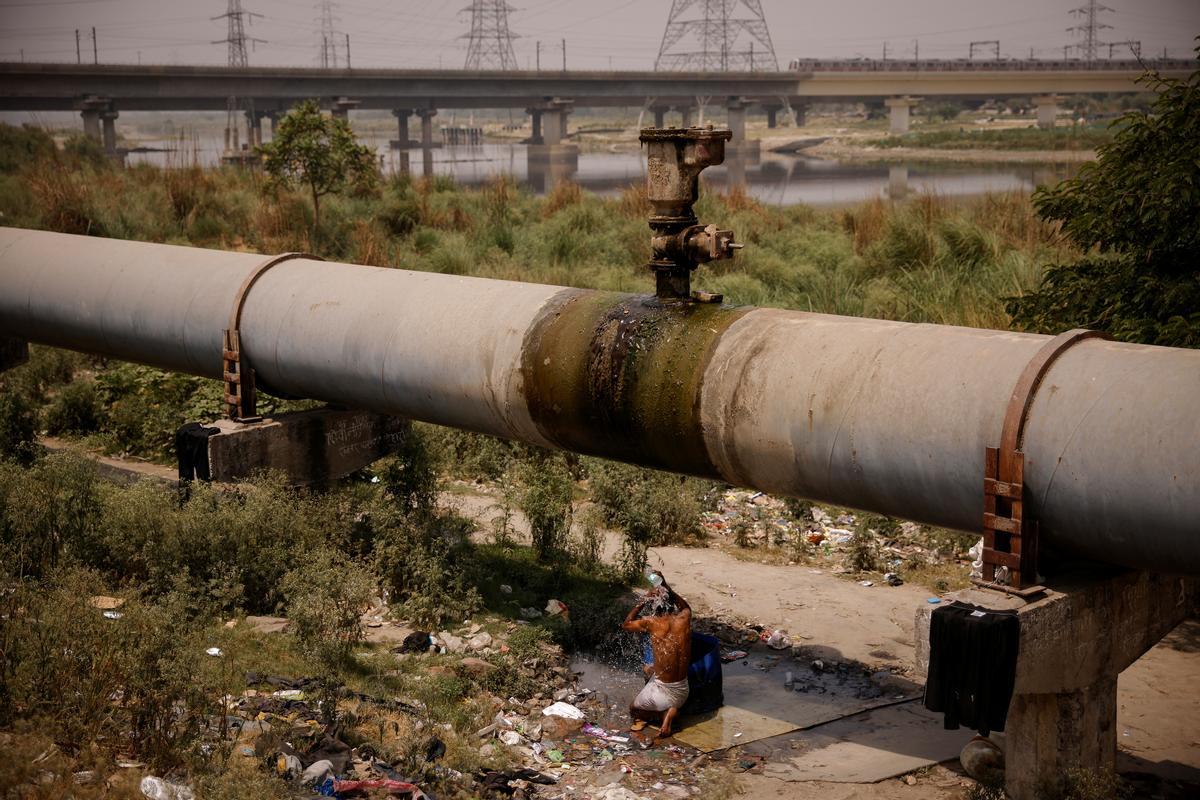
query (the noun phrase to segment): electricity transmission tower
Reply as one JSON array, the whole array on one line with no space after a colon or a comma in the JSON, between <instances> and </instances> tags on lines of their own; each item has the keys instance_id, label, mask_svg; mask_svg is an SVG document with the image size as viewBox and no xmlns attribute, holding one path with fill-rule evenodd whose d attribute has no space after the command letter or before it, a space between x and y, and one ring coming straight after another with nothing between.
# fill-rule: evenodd
<instances>
[{"instance_id":1,"label":"electricity transmission tower","mask_svg":"<svg viewBox=\"0 0 1200 800\"><path fill-rule=\"evenodd\" d=\"M264 43L266 41L247 36L245 32L246 25L255 17L262 18L263 15L243 10L241 0L228 0L227 13L211 18L214 20L227 19L227 38L212 43L217 44L228 44L228 66L233 67L244 67L248 66L247 44L252 46L257 43Z\"/></svg>"},{"instance_id":2,"label":"electricity transmission tower","mask_svg":"<svg viewBox=\"0 0 1200 800\"><path fill-rule=\"evenodd\" d=\"M513 47L513 40L518 37L511 32L508 21L508 12L515 9L504 0L473 0L471 5L461 10L471 12L471 23L470 32L462 37L469 39L465 68L469 70L483 70L487 69L510 70L518 69L517 61Z\"/></svg>"},{"instance_id":3,"label":"electricity transmission tower","mask_svg":"<svg viewBox=\"0 0 1200 800\"><path fill-rule=\"evenodd\" d=\"M717 72L736 71L778 71L778 63L760 0L673 0L655 66L655 70Z\"/></svg>"},{"instance_id":4,"label":"electricity transmission tower","mask_svg":"<svg viewBox=\"0 0 1200 800\"><path fill-rule=\"evenodd\" d=\"M1100 22L1099 15L1104 12L1110 12L1114 10L1094 0L1088 0L1086 5L1073 9L1069 13L1078 19L1079 24L1066 29L1076 34L1080 41L1075 47L1086 62L1095 62L1099 49L1103 44L1098 37L1098 32L1103 29L1111 29L1112 26Z\"/></svg>"},{"instance_id":5,"label":"electricity transmission tower","mask_svg":"<svg viewBox=\"0 0 1200 800\"><path fill-rule=\"evenodd\" d=\"M320 56L320 64L322 68L338 68L337 42L339 35L335 29L334 5L333 0L322 0L318 4L320 30L319 35L321 45Z\"/></svg>"},{"instance_id":6,"label":"electricity transmission tower","mask_svg":"<svg viewBox=\"0 0 1200 800\"><path fill-rule=\"evenodd\" d=\"M215 20L225 19L227 23L227 39L214 42L214 44L228 44L228 67L248 67L247 44L265 43L266 41L247 36L245 30L247 24L255 17L261 18L263 15L243 10L241 0L228 0L227 13L211 18ZM236 96L230 96L227 100L227 124L225 134L227 150L239 150L237 115L239 104Z\"/></svg>"}]
</instances>

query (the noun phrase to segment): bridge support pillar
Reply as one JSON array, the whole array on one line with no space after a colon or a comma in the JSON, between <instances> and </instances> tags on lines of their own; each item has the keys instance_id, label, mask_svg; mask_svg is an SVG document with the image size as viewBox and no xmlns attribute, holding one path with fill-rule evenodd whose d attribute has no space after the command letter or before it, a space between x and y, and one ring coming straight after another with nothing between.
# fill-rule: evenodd
<instances>
[{"instance_id":1,"label":"bridge support pillar","mask_svg":"<svg viewBox=\"0 0 1200 800\"><path fill-rule=\"evenodd\" d=\"M541 109L542 113L542 143L548 146L558 145L568 136L568 117L572 109L573 101L556 99L547 106Z\"/></svg>"},{"instance_id":2,"label":"bridge support pillar","mask_svg":"<svg viewBox=\"0 0 1200 800\"><path fill-rule=\"evenodd\" d=\"M1061 98L1055 95L1034 96L1033 100L1036 111L1037 127L1043 129L1051 129L1055 127L1056 120L1058 112L1058 105Z\"/></svg>"},{"instance_id":3,"label":"bridge support pillar","mask_svg":"<svg viewBox=\"0 0 1200 800\"><path fill-rule=\"evenodd\" d=\"M890 132L895 135L901 135L909 132L911 111L920 102L920 98L905 97L889 98L885 100L885 106L889 109L890 127Z\"/></svg>"},{"instance_id":4,"label":"bridge support pillar","mask_svg":"<svg viewBox=\"0 0 1200 800\"><path fill-rule=\"evenodd\" d=\"M413 112L411 109L395 109L391 112L397 119L398 129L397 127L398 138L391 142L392 149L405 149L413 146L414 143L411 138L409 132L409 118Z\"/></svg>"},{"instance_id":5,"label":"bridge support pillar","mask_svg":"<svg viewBox=\"0 0 1200 800\"><path fill-rule=\"evenodd\" d=\"M889 199L896 200L904 199L908 193L908 187L909 172L907 164L889 165L888 182L887 192Z\"/></svg>"},{"instance_id":6,"label":"bridge support pillar","mask_svg":"<svg viewBox=\"0 0 1200 800\"><path fill-rule=\"evenodd\" d=\"M681 116L681 127L686 128L690 127L694 124L696 108L689 106L685 106L678 109Z\"/></svg>"},{"instance_id":7,"label":"bridge support pillar","mask_svg":"<svg viewBox=\"0 0 1200 800\"><path fill-rule=\"evenodd\" d=\"M654 127L660 129L665 127L665 116L668 109L663 107L653 107L654 121Z\"/></svg>"},{"instance_id":8,"label":"bridge support pillar","mask_svg":"<svg viewBox=\"0 0 1200 800\"><path fill-rule=\"evenodd\" d=\"M531 134L527 143L534 145L539 145L543 143L542 122L542 110L539 108L529 108L525 111L530 115L531 123Z\"/></svg>"},{"instance_id":9,"label":"bridge support pillar","mask_svg":"<svg viewBox=\"0 0 1200 800\"><path fill-rule=\"evenodd\" d=\"M769 106L765 109L767 120L767 125L768 129L775 129L777 126L777 114L779 109L777 107Z\"/></svg>"},{"instance_id":10,"label":"bridge support pillar","mask_svg":"<svg viewBox=\"0 0 1200 800\"><path fill-rule=\"evenodd\" d=\"M790 107L793 124L797 127L803 127L806 123L806 117L808 108L807 104L800 102L791 102Z\"/></svg>"},{"instance_id":11,"label":"bridge support pillar","mask_svg":"<svg viewBox=\"0 0 1200 800\"><path fill-rule=\"evenodd\" d=\"M263 145L262 120L262 114L251 110L246 112L247 124L247 138L248 144L251 148Z\"/></svg>"},{"instance_id":12,"label":"bridge support pillar","mask_svg":"<svg viewBox=\"0 0 1200 800\"><path fill-rule=\"evenodd\" d=\"M345 97L341 97L334 101L331 114L335 117L349 121L349 112L360 105L360 101L351 99Z\"/></svg>"},{"instance_id":13,"label":"bridge support pillar","mask_svg":"<svg viewBox=\"0 0 1200 800\"><path fill-rule=\"evenodd\" d=\"M728 123L728 127L732 133L732 138L726 146L726 150L741 155L758 152L759 144L757 140L752 142L747 139L746 132L746 122L747 112L750 102L744 98L730 98L726 106Z\"/></svg>"},{"instance_id":14,"label":"bridge support pillar","mask_svg":"<svg viewBox=\"0 0 1200 800\"><path fill-rule=\"evenodd\" d=\"M433 137L433 128L432 123L433 117L437 115L437 109L421 109L416 112L421 121L421 147L426 150L430 149L434 146Z\"/></svg>"},{"instance_id":15,"label":"bridge support pillar","mask_svg":"<svg viewBox=\"0 0 1200 800\"><path fill-rule=\"evenodd\" d=\"M107 155L114 156L117 154L117 142L115 126L115 122L119 115L117 111L109 109L100 113L100 117L103 128L103 134L102 138L104 149Z\"/></svg>"},{"instance_id":16,"label":"bridge support pillar","mask_svg":"<svg viewBox=\"0 0 1200 800\"><path fill-rule=\"evenodd\" d=\"M84 133L86 137L97 142L102 142L101 114L110 108L111 104L107 98L87 97L76 106L80 110L83 123Z\"/></svg>"},{"instance_id":17,"label":"bridge support pillar","mask_svg":"<svg viewBox=\"0 0 1200 800\"><path fill-rule=\"evenodd\" d=\"M1044 798L1066 769L1113 770L1117 751L1117 676L1189 616L1200 593L1200 580L1090 565L1047 582L1048 590L1024 598L991 589L973 588L947 596L946 601L958 600L995 611L1016 611L1020 626L1014 690L1005 725L1005 789L1012 800ZM917 674L925 675L930 662L929 633L930 618L939 606L925 605L916 612ZM971 734L964 731L964 745Z\"/></svg>"}]
</instances>

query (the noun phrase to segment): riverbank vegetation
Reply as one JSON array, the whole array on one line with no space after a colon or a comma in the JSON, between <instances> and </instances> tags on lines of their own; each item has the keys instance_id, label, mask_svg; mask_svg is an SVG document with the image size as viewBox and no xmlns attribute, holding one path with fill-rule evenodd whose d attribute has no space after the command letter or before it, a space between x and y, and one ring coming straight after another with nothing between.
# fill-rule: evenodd
<instances>
[{"instance_id":1,"label":"riverbank vegetation","mask_svg":"<svg viewBox=\"0 0 1200 800\"><path fill-rule=\"evenodd\" d=\"M1068 124L1049 129L1032 127L1010 128L959 127L955 129L924 130L864 141L865 145L883 148L933 148L955 150L980 149L1014 151L1070 151L1093 150L1112 141L1116 130L1107 123L1094 124Z\"/></svg>"}]
</instances>

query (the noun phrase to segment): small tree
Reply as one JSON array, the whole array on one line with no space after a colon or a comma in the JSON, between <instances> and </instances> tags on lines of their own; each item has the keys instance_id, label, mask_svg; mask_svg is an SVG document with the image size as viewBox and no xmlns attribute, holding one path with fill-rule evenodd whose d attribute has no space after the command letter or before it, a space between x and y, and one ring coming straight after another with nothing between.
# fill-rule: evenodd
<instances>
[{"instance_id":1,"label":"small tree","mask_svg":"<svg viewBox=\"0 0 1200 800\"><path fill-rule=\"evenodd\" d=\"M308 100L296 106L281 119L273 140L259 149L265 157L265 168L276 184L290 188L298 185L307 187L311 195L314 213L313 233L314 239L320 223L320 200L323 195L340 193L348 187L371 188L378 179L374 155L370 148L358 144L346 120L335 117L324 117L316 101Z\"/></svg>"},{"instance_id":2,"label":"small tree","mask_svg":"<svg viewBox=\"0 0 1200 800\"><path fill-rule=\"evenodd\" d=\"M1142 78L1158 95L1151 112L1129 112L1114 124L1121 126L1112 142L1098 149L1098 159L1082 167L1076 177L1036 193L1033 201L1042 219L1060 223L1063 234L1087 254L1075 262L1049 266L1037 291L1009 301L1008 309L1018 327L1052 333L1078 326L1108 331L1115 339L1171 346L1200 347L1200 75L1199 70L1186 79L1166 79L1153 72Z\"/></svg>"}]
</instances>

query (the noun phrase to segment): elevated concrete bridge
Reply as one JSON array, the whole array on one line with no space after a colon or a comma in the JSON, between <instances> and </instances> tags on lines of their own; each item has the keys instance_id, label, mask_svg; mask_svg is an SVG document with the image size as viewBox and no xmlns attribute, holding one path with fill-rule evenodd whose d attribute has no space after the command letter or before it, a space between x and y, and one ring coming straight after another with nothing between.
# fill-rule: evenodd
<instances>
[{"instance_id":1,"label":"elevated concrete bridge","mask_svg":"<svg viewBox=\"0 0 1200 800\"><path fill-rule=\"evenodd\" d=\"M224 110L234 96L249 120L251 142L261 139L261 119L270 119L304 99L314 98L340 115L355 109L393 110L398 119L398 141L408 145L408 119L415 114L421 119L421 145L432 145L432 118L439 109L521 108L532 116L535 140L554 146L567 134L567 116L574 107L642 106L653 113L655 125L661 127L669 110L679 112L683 126L697 122L696 111L710 105L726 108L735 148L743 139L748 108L764 109L773 128L777 112L788 106L801 111L809 101L885 101L891 110L893 132L906 132L910 110L923 97L978 99L1036 95L1040 124L1053 124L1058 94L1101 94L1139 91L1144 66L1137 62L997 62L983 67L972 62L798 62L794 71L769 73L544 72L470 72L458 70L328 69L279 67L153 66L0 63L0 110L46 111L79 110L83 116L85 131L111 147L115 141L115 118L120 111ZM1193 61L1174 60L1148 63L1169 76L1185 76L1196 67Z\"/></svg>"}]
</instances>

